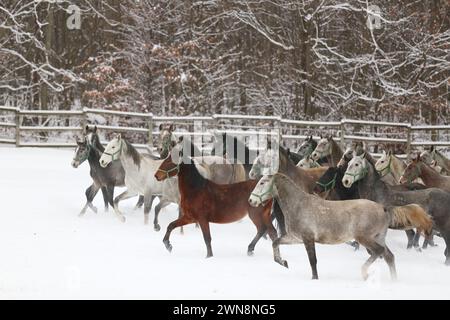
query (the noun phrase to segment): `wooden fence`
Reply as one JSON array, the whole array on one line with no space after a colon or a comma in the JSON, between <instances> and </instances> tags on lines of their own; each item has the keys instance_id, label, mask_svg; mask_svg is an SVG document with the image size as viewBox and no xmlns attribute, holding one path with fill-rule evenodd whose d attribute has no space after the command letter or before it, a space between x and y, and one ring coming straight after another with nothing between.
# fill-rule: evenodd
<instances>
[{"instance_id":1,"label":"wooden fence","mask_svg":"<svg viewBox=\"0 0 450 320\"><path fill-rule=\"evenodd\" d=\"M404 156L408 155L414 148L434 145L450 147L450 125L420 126L415 126L409 123L398 123L344 119L340 121L306 121L284 119L274 116L240 115L186 116L158 116L148 113L122 112L85 108L79 111L33 111L7 107L0 107L0 143L14 144L18 147L72 147L76 146L74 137L82 132L85 125L95 123L100 131L105 143L112 132L126 132L131 138L137 147L148 148L153 151L156 138L159 134L159 123L173 123L177 126L175 134L180 135L188 134L206 140L212 138L212 132L226 132L238 135L249 135L250 133L269 134L269 129L278 130L280 138L291 147L295 147L307 136L312 135L317 139L319 134L331 133L343 148L346 143L353 141L363 141L376 144L394 144L402 146L404 151Z\"/></svg>"}]
</instances>

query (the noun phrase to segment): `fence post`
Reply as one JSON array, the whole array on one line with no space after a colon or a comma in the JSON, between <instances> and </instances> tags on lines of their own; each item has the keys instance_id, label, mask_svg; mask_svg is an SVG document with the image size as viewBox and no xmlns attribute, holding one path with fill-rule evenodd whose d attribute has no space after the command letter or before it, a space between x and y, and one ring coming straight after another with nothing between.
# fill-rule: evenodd
<instances>
[{"instance_id":1,"label":"fence post","mask_svg":"<svg viewBox=\"0 0 450 320\"><path fill-rule=\"evenodd\" d=\"M406 146L407 160L410 160L411 148L411 124L408 124L407 127L407 142Z\"/></svg>"},{"instance_id":2,"label":"fence post","mask_svg":"<svg viewBox=\"0 0 450 320\"><path fill-rule=\"evenodd\" d=\"M20 147L20 128L22 121L23 116L20 113L20 109L17 109L15 113L15 120L16 124L15 131L15 139L16 147Z\"/></svg>"},{"instance_id":3,"label":"fence post","mask_svg":"<svg viewBox=\"0 0 450 320\"><path fill-rule=\"evenodd\" d=\"M150 150L151 153L153 153L154 146L153 139L153 114L151 113L149 114L148 127L148 143Z\"/></svg>"},{"instance_id":4,"label":"fence post","mask_svg":"<svg viewBox=\"0 0 450 320\"><path fill-rule=\"evenodd\" d=\"M345 134L345 119L341 119L340 124L340 146L342 150L345 150L345 142L344 138Z\"/></svg>"},{"instance_id":5,"label":"fence post","mask_svg":"<svg viewBox=\"0 0 450 320\"><path fill-rule=\"evenodd\" d=\"M83 115L81 120L80 123L82 132L84 132L84 128L85 128L88 122L87 116L88 112L88 110L85 106L82 110L83 111Z\"/></svg>"}]
</instances>

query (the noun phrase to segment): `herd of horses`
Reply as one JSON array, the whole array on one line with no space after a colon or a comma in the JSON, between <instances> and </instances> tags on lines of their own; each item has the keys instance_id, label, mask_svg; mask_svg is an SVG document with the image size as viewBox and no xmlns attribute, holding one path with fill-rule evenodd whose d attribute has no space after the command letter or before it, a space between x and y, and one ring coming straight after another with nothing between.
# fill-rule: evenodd
<instances>
[{"instance_id":1,"label":"herd of horses","mask_svg":"<svg viewBox=\"0 0 450 320\"><path fill-rule=\"evenodd\" d=\"M388 229L406 230L407 247L420 251L419 242L420 236L424 236L423 249L434 245L433 236L443 237L445 244L445 264L450 266L450 175L450 161L438 150L433 148L416 155L407 164L389 151L383 151L381 158L376 161L361 142L353 143L344 151L329 134L317 141L312 137L305 138L296 153L270 140L264 150L252 150L236 136L215 133L215 143L209 155L202 155L198 147L187 137L175 137L173 125L161 125L157 149L159 156L141 153L119 133L105 147L101 144L96 127L86 126L82 137L77 139L77 147L72 163L75 168L88 159L93 184L86 189L86 203L79 215L84 215L88 208L97 212L92 200L101 189L106 211L110 205L116 216L125 223L125 217L119 207L120 201L139 195L136 209L144 206L144 224L148 223L154 197L160 197L154 211L154 230L159 231L158 216L162 208L171 203L178 203L179 217L168 225L162 243L171 252L170 233L176 228L195 223L201 228L209 258L213 255L209 223L229 223L237 221L248 215L256 228L256 234L248 246L247 253L252 255L258 241L267 234L272 241L274 260L287 268L289 263L281 258L279 246L285 244L304 243L311 267L313 279L318 279L315 243L326 244L348 243L358 248L361 243L370 255L362 268L362 277L367 280L369 266L381 256L388 265L392 279L396 278L395 258L385 242ZM114 198L115 186L125 186L127 190ZM238 156L237 149L244 150L243 156Z\"/></svg>"}]
</instances>

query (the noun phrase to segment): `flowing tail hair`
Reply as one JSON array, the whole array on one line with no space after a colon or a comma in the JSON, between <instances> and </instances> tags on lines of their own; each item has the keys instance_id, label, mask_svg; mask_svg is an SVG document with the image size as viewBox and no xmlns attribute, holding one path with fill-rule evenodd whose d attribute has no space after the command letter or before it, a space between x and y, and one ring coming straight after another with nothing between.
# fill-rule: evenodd
<instances>
[{"instance_id":1,"label":"flowing tail hair","mask_svg":"<svg viewBox=\"0 0 450 320\"><path fill-rule=\"evenodd\" d=\"M416 204L410 204L405 206L387 207L386 209L390 217L389 228L393 229L406 230L416 228L418 232L423 233L427 239L432 235L433 220L431 216L420 206Z\"/></svg>"}]
</instances>

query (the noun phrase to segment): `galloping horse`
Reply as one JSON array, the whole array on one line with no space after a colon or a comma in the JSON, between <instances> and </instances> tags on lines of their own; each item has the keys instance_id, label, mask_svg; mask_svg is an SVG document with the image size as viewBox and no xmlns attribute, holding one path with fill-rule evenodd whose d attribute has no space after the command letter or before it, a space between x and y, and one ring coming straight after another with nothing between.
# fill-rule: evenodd
<instances>
[{"instance_id":1,"label":"galloping horse","mask_svg":"<svg viewBox=\"0 0 450 320\"><path fill-rule=\"evenodd\" d=\"M422 190L406 191L396 191L382 181L372 165L365 159L364 154L360 156L355 155L349 164L345 174L342 180L344 186L349 187L358 180L358 190L361 198L369 199L388 206L401 206L409 204L418 204L433 218L434 228L440 232L446 243L446 248L444 254L446 257L445 265L450 265L450 193L437 188L430 188ZM408 239L408 248L412 247L413 243L417 241L420 235L416 234L416 239ZM427 241L423 244L426 248Z\"/></svg>"},{"instance_id":2,"label":"galloping horse","mask_svg":"<svg viewBox=\"0 0 450 320\"><path fill-rule=\"evenodd\" d=\"M103 196L105 208L106 212L108 209L108 202L112 207L113 205L114 190L115 186L124 186L124 182L125 172L119 160L114 162L106 168L101 167L99 163L100 157L104 150L104 148L100 142L97 133L97 126L91 127L86 125L83 135L83 139L77 140L77 148L72 163L72 165L75 169L87 159L90 167L90 175L93 180L93 182L91 186L87 188L85 193L87 201L79 215L81 216L85 214L87 207L91 208L95 212L97 212L97 208L93 206L92 202L98 191L101 188ZM141 207L143 203L143 198L141 195L135 208Z\"/></svg>"},{"instance_id":3,"label":"galloping horse","mask_svg":"<svg viewBox=\"0 0 450 320\"><path fill-rule=\"evenodd\" d=\"M340 147L336 142L330 134L324 138L321 138L311 156L313 160L318 161L318 160L326 157L328 166L333 167L337 166L338 162L342 157L343 153Z\"/></svg>"},{"instance_id":4,"label":"galloping horse","mask_svg":"<svg viewBox=\"0 0 450 320\"><path fill-rule=\"evenodd\" d=\"M101 166L105 169L113 160L120 160L125 172L125 184L128 189L114 199L114 210L119 219L125 223L125 217L119 210L118 205L121 200L127 199L138 194L144 195L144 223L148 224L150 210L155 196L161 196L159 204L155 207L154 230L159 232L158 214L161 209L171 203L178 203L179 199L179 195L174 181L167 181L165 189L163 184L155 180L153 176L162 161L149 158L142 155L127 141L118 134L107 145L99 161Z\"/></svg>"},{"instance_id":5,"label":"galloping horse","mask_svg":"<svg viewBox=\"0 0 450 320\"><path fill-rule=\"evenodd\" d=\"M257 233L248 247L248 254L252 255L256 244L263 235L267 231L273 241L276 237L276 231L271 222L271 218L270 214L272 203L271 201L264 206L256 208L251 207L248 202L248 197L258 181L253 180L249 180L242 182L223 185L215 183L205 178L200 174L196 164L190 157L184 156L182 150L179 155L178 159L173 160L172 157L173 152L163 161L154 175L158 181L163 181L171 177L178 176L178 185L181 198L180 201L180 206L182 214L178 219L170 223L164 237L163 242L169 252L173 249L170 243L170 235L173 229L192 223L199 222L207 249L207 258L213 256L209 223L229 223L237 221L248 215L257 228Z\"/></svg>"},{"instance_id":6,"label":"galloping horse","mask_svg":"<svg viewBox=\"0 0 450 320\"><path fill-rule=\"evenodd\" d=\"M307 193L288 177L282 174L276 174L272 176L263 176L250 196L249 201L253 206L259 206L274 197L280 205L284 215L287 233L273 242L274 261L288 268L287 262L281 258L279 248L280 244L288 244L303 243L307 252L312 271L312 279L318 279L315 243L330 244L339 244L354 239L366 247L370 253L370 257L362 267L362 274L364 279L368 279L368 267L381 255L389 266L392 279L396 279L394 256L386 245L385 240L387 229L392 218L391 211L385 212L383 206L374 202L367 200L328 201Z\"/></svg>"}]
</instances>

